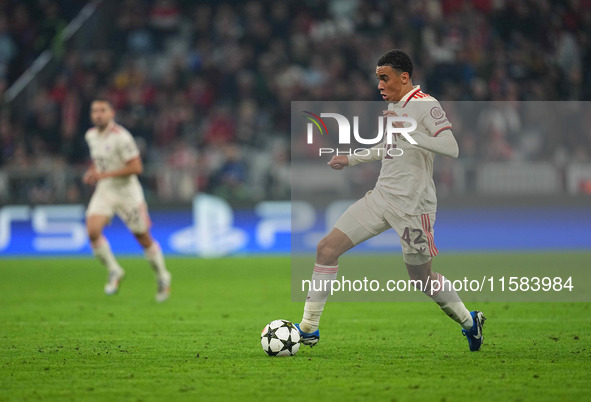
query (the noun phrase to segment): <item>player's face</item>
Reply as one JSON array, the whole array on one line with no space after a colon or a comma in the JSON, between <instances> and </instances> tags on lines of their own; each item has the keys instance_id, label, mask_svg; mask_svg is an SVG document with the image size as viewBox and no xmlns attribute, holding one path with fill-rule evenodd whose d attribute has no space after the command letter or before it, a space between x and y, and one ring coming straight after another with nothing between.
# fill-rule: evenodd
<instances>
[{"instance_id":1,"label":"player's face","mask_svg":"<svg viewBox=\"0 0 591 402\"><path fill-rule=\"evenodd\" d=\"M102 130L113 120L114 116L114 111L108 102L100 101L94 101L91 106L91 119L93 124L97 127Z\"/></svg>"},{"instance_id":2,"label":"player's face","mask_svg":"<svg viewBox=\"0 0 591 402\"><path fill-rule=\"evenodd\" d=\"M376 69L376 75L379 81L378 86L378 90L385 101L392 102L397 102L404 96L407 91L406 87L405 87L409 80L408 72L403 72L401 73L395 70L390 66L378 66Z\"/></svg>"}]
</instances>

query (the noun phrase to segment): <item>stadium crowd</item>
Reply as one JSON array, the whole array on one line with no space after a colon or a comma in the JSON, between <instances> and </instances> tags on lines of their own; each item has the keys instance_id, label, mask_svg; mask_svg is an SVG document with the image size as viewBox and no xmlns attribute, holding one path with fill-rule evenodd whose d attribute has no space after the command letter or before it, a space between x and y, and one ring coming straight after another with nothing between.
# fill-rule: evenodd
<instances>
[{"instance_id":1,"label":"stadium crowd","mask_svg":"<svg viewBox=\"0 0 591 402\"><path fill-rule=\"evenodd\" d=\"M174 0L122 0L110 30L97 31L94 35L110 35L108 49L84 50L64 45L58 71L51 81L39 87L35 97L29 101L24 120L7 107L0 114L0 167L17 167L58 163L83 164L88 160L84 132L90 125L88 113L90 101L97 96L109 96L118 111L118 121L142 142L145 163L164 163L170 167L194 171L191 186L230 198L249 200L289 197L290 101L295 100L379 100L374 73L375 60L386 50L399 47L411 54L416 65L412 80L438 99L448 101L539 101L591 99L591 1L587 0L416 0L370 0L205 2ZM66 21L73 17L72 8L54 0L39 0L29 7L18 1L0 0L0 96L42 49L54 46ZM477 135L475 130L456 131L462 158L498 161L517 159L554 160L558 136L562 136L560 155L584 161L591 161L591 135L588 131L544 133L525 151L519 136L493 129ZM167 193L165 179L158 190Z\"/></svg>"}]
</instances>

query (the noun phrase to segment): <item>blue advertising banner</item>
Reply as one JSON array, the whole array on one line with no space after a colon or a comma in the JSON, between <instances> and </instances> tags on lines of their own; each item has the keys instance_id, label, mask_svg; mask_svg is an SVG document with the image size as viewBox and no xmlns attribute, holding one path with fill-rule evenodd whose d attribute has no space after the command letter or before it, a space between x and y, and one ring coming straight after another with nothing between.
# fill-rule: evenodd
<instances>
[{"instance_id":1,"label":"blue advertising banner","mask_svg":"<svg viewBox=\"0 0 591 402\"><path fill-rule=\"evenodd\" d=\"M305 202L272 201L259 203L253 210L234 210L222 199L208 195L198 195L188 210L159 210L150 212L153 223L152 232L166 254L189 255L208 257L242 254L314 253L317 243L332 227L337 218L353 201L336 201L320 212ZM440 252L490 251L575 250L591 250L591 208L524 207L520 208L483 208L439 209L435 226L435 242ZM10 205L0 208L0 256L67 255L90 255L91 251L85 230L83 205L44 205L36 206ZM141 249L119 219L115 218L105 231L115 253L126 254L141 254ZM354 248L353 253L400 252L399 238L394 231L390 230Z\"/></svg>"}]
</instances>

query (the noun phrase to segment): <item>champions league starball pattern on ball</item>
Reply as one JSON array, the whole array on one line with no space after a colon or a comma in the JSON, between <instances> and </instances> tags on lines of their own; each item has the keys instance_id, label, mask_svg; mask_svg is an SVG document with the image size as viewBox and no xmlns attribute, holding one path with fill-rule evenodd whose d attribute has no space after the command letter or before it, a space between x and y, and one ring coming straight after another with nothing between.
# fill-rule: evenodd
<instances>
[{"instance_id":1,"label":"champions league starball pattern on ball","mask_svg":"<svg viewBox=\"0 0 591 402\"><path fill-rule=\"evenodd\" d=\"M292 356L296 354L300 347L300 335L298 330L292 322L286 320L278 319L266 325L261 334L261 345L264 351L270 356Z\"/></svg>"}]
</instances>

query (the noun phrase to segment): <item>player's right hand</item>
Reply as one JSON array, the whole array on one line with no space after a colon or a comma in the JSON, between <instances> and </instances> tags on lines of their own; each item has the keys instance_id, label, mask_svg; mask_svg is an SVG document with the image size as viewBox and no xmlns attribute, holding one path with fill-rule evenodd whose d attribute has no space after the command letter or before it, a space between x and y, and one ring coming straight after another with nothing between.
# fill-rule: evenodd
<instances>
[{"instance_id":1,"label":"player's right hand","mask_svg":"<svg viewBox=\"0 0 591 402\"><path fill-rule=\"evenodd\" d=\"M344 167L349 165L349 161L347 156L345 155L340 155L336 156L333 156L331 160L327 163L332 169L337 170L342 170Z\"/></svg>"},{"instance_id":2,"label":"player's right hand","mask_svg":"<svg viewBox=\"0 0 591 402\"><path fill-rule=\"evenodd\" d=\"M96 184L97 180L96 176L96 172L94 168L91 168L87 170L83 177L83 182L88 185L92 185Z\"/></svg>"}]
</instances>

